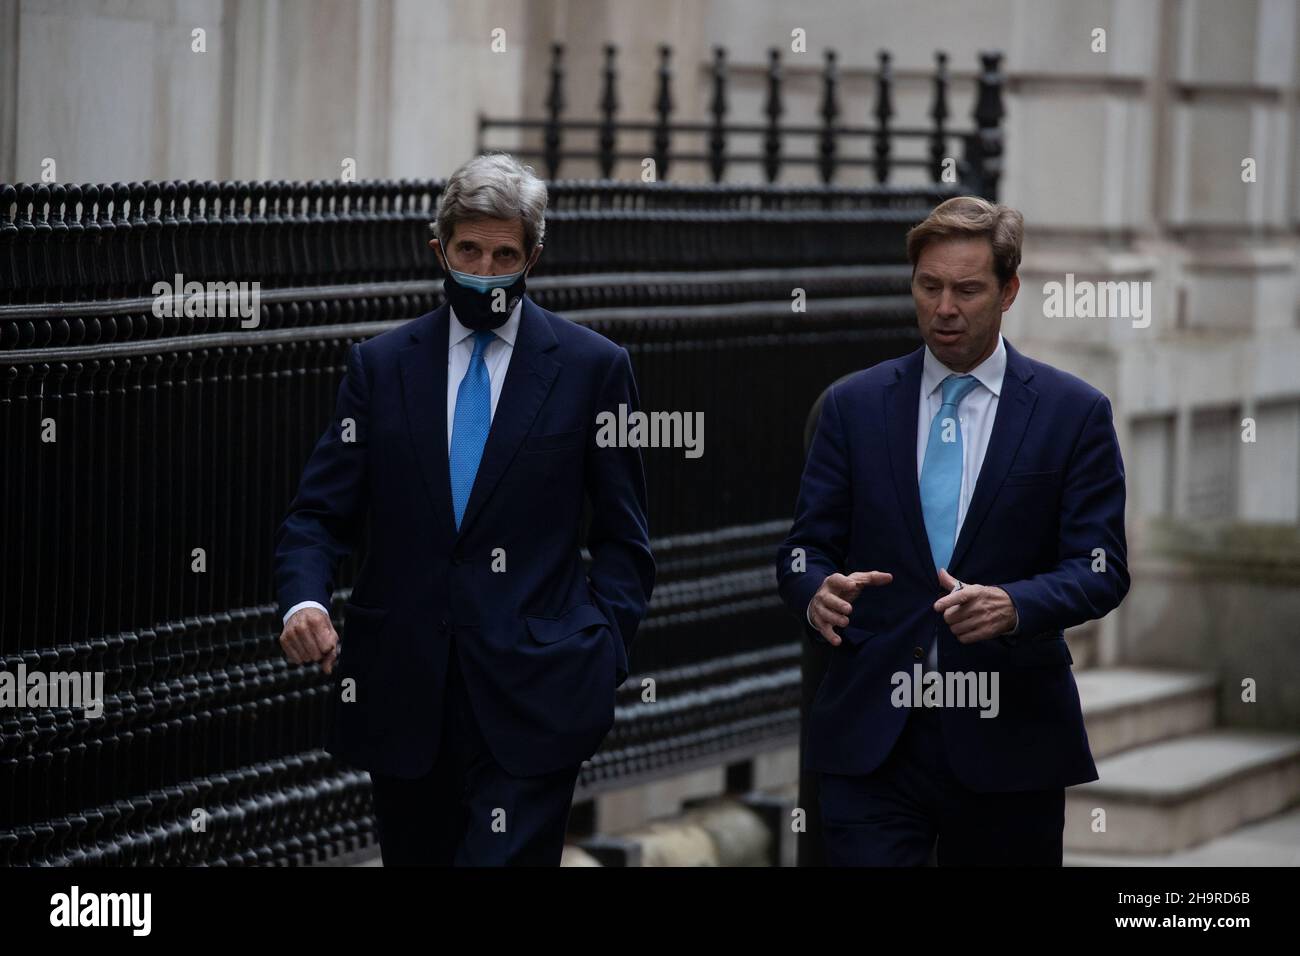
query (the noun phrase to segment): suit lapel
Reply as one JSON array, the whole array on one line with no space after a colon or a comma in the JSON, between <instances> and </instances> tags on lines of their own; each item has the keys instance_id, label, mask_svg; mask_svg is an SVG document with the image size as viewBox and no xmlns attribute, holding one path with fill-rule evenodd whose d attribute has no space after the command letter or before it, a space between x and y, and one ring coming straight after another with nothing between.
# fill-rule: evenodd
<instances>
[{"instance_id":1,"label":"suit lapel","mask_svg":"<svg viewBox=\"0 0 1300 956\"><path fill-rule=\"evenodd\" d=\"M411 342L399 353L404 409L409 435L437 516L448 536L456 535L450 486L446 416L447 402L447 363L449 306L445 304L416 325L411 334Z\"/></svg>"},{"instance_id":2,"label":"suit lapel","mask_svg":"<svg viewBox=\"0 0 1300 956\"><path fill-rule=\"evenodd\" d=\"M972 497L950 560L950 571L956 578L956 569L969 549L1018 452L1037 400L1037 392L1027 385L1033 375L1032 366L1007 342L1007 365L992 431Z\"/></svg>"},{"instance_id":3,"label":"suit lapel","mask_svg":"<svg viewBox=\"0 0 1300 956\"><path fill-rule=\"evenodd\" d=\"M546 353L556 348L558 343L548 319L530 299L524 296L519 328L502 391L460 529L462 537L483 509L529 431L560 370L561 365ZM448 497L450 501L449 480L447 476Z\"/></svg>"},{"instance_id":4,"label":"suit lapel","mask_svg":"<svg viewBox=\"0 0 1300 956\"><path fill-rule=\"evenodd\" d=\"M922 512L916 466L919 403L924 351L923 347L907 357L896 371L896 380L886 387L884 399L887 428L888 453L895 488L904 522L916 547L922 568L928 570L933 564Z\"/></svg>"}]
</instances>

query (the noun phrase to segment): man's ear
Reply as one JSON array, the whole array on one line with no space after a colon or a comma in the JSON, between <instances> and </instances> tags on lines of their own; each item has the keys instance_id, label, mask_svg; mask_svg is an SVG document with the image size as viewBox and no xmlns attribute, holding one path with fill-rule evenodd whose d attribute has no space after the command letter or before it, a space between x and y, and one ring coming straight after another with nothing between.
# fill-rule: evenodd
<instances>
[{"instance_id":1,"label":"man's ear","mask_svg":"<svg viewBox=\"0 0 1300 956\"><path fill-rule=\"evenodd\" d=\"M1012 276L1002 290L1002 295L1001 310L1004 312L1008 310L1014 302L1017 296L1020 286L1020 280L1018 274Z\"/></svg>"},{"instance_id":2,"label":"man's ear","mask_svg":"<svg viewBox=\"0 0 1300 956\"><path fill-rule=\"evenodd\" d=\"M434 250L438 258L440 264L445 271L449 272L449 266L444 251L441 246L440 242L436 237L429 240L429 247Z\"/></svg>"},{"instance_id":3,"label":"man's ear","mask_svg":"<svg viewBox=\"0 0 1300 956\"><path fill-rule=\"evenodd\" d=\"M534 252L525 268L525 277L535 265L542 253L544 246L540 243L535 247Z\"/></svg>"}]
</instances>

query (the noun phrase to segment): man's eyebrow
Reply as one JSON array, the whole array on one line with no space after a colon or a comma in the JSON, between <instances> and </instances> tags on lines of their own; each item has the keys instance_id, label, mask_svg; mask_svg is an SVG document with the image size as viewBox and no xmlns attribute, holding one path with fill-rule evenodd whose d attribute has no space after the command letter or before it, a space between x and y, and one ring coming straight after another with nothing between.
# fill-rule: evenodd
<instances>
[{"instance_id":1,"label":"man's eyebrow","mask_svg":"<svg viewBox=\"0 0 1300 956\"><path fill-rule=\"evenodd\" d=\"M975 275L958 278L951 281L951 284L958 285L964 285L972 283L987 284L988 278L982 275ZM915 280L920 281L936 281L940 282L944 281L943 277L927 271L922 270L917 272L915 276Z\"/></svg>"}]
</instances>

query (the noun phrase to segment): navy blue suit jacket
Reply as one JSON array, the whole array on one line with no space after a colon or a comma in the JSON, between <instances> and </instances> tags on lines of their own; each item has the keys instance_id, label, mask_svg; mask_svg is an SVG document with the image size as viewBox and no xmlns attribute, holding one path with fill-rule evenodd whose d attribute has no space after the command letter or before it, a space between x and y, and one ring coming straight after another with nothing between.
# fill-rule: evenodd
<instances>
[{"instance_id":1,"label":"navy blue suit jacket","mask_svg":"<svg viewBox=\"0 0 1300 956\"><path fill-rule=\"evenodd\" d=\"M444 681L453 637L476 718L496 762L513 775L528 776L575 766L596 751L613 722L616 687L627 677L627 654L652 592L655 568L649 546L644 475L639 449L596 446L597 413L639 401L627 351L590 330L545 311L525 296L516 342L462 525L456 529L450 487L446 406L449 310L446 306L350 348L335 415L305 465L297 495L277 535L276 580L280 612L308 598L329 606L337 566L368 524L369 545L345 611L337 681L355 680L355 702L335 688L327 748L353 766L406 778L424 774L434 765L440 739ZM585 499L591 506L589 574L581 562L579 537ZM344 441L346 420L355 422L355 441Z\"/></svg>"},{"instance_id":2,"label":"navy blue suit jacket","mask_svg":"<svg viewBox=\"0 0 1300 956\"><path fill-rule=\"evenodd\" d=\"M978 708L943 708L941 716L948 760L961 782L980 793L1063 787L1096 779L1063 629L1103 616L1118 605L1129 588L1124 527L1125 475L1108 399L1080 379L1019 354L1008 342L1006 373L989 444L948 571L959 580L1005 588L1020 614L1018 635L965 644L959 643L932 606L942 594L925 531L917 477L917 426L924 348L855 374L834 386L827 395L805 467L792 530L777 554L780 593L812 639L824 642L803 617L810 601L828 574L871 570L892 572L892 584L864 588L857 600L813 703L803 759L808 770L841 774L869 774L890 752L910 711L891 704L892 674L912 671L937 638L941 671L999 672L999 715L981 719ZM792 570L792 549L803 548L807 570ZM1105 571L1094 570L1094 549L1103 549Z\"/></svg>"}]
</instances>

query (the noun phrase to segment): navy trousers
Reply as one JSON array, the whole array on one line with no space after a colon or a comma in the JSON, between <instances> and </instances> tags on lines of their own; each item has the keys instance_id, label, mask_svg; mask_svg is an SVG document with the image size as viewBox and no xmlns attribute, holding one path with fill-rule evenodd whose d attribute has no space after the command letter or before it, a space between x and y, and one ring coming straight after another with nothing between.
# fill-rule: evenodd
<instances>
[{"instance_id":1,"label":"navy trousers","mask_svg":"<svg viewBox=\"0 0 1300 956\"><path fill-rule=\"evenodd\" d=\"M374 801L383 865L497 866L508 865L559 866L579 766L535 777L514 777L501 768L492 757L479 731L460 671L455 643L450 648L441 745L433 768L424 777L409 779L371 773Z\"/></svg>"},{"instance_id":2,"label":"navy trousers","mask_svg":"<svg viewBox=\"0 0 1300 956\"><path fill-rule=\"evenodd\" d=\"M1064 788L1006 793L978 793L963 786L953 774L945 754L939 710L914 707L893 750L879 768L867 775L820 774L820 803L828 866L922 866L933 860L942 866L1061 866L1064 819Z\"/></svg>"}]
</instances>

